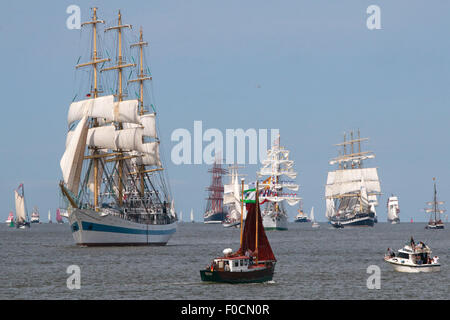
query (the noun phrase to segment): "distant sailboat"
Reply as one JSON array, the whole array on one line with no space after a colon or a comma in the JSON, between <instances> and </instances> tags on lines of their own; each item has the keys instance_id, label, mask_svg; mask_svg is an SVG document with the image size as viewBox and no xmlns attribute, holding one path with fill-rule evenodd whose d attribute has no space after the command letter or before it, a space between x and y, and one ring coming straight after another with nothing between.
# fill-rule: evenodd
<instances>
[{"instance_id":1,"label":"distant sailboat","mask_svg":"<svg viewBox=\"0 0 450 320\"><path fill-rule=\"evenodd\" d=\"M31 219L30 222L33 223L40 223L40 216L39 211L37 206L34 206L33 209L33 211L31 215Z\"/></svg>"},{"instance_id":2,"label":"distant sailboat","mask_svg":"<svg viewBox=\"0 0 450 320\"><path fill-rule=\"evenodd\" d=\"M14 218L12 210L9 214L8 219L7 217L6 224L10 225L8 226L10 227L14 227Z\"/></svg>"},{"instance_id":3,"label":"distant sailboat","mask_svg":"<svg viewBox=\"0 0 450 320\"><path fill-rule=\"evenodd\" d=\"M390 222L392 224L396 224L400 222L399 215L400 211L399 206L398 197L391 195L393 196L389 197L387 205L388 215L388 222Z\"/></svg>"},{"instance_id":4,"label":"distant sailboat","mask_svg":"<svg viewBox=\"0 0 450 320\"><path fill-rule=\"evenodd\" d=\"M14 191L15 195L16 217L16 219L15 224L17 228L19 228L23 229L27 227L29 228L30 227L30 223L28 219L28 216L25 203L24 188L23 184L20 184L18 188Z\"/></svg>"},{"instance_id":5,"label":"distant sailboat","mask_svg":"<svg viewBox=\"0 0 450 320\"><path fill-rule=\"evenodd\" d=\"M195 223L193 209L191 209L190 218L191 222L194 223Z\"/></svg>"},{"instance_id":6,"label":"distant sailboat","mask_svg":"<svg viewBox=\"0 0 450 320\"><path fill-rule=\"evenodd\" d=\"M438 201L437 198L437 194L435 178L433 178L434 184L434 196L433 201L429 202L426 203L432 207L430 208L426 208L424 212L431 213L430 219L428 224L425 229L433 229L431 230L440 229L444 229L444 225L441 219L440 214L444 213L447 210L443 209L440 209L439 206L445 203L442 201Z\"/></svg>"},{"instance_id":7,"label":"distant sailboat","mask_svg":"<svg viewBox=\"0 0 450 320\"><path fill-rule=\"evenodd\" d=\"M51 212L49 209L48 214L48 223L52 223L51 216Z\"/></svg>"},{"instance_id":8,"label":"distant sailboat","mask_svg":"<svg viewBox=\"0 0 450 320\"><path fill-rule=\"evenodd\" d=\"M315 221L314 212L314 207L312 207L311 210L310 216L310 220L313 222L312 225L313 228L318 228L320 227L319 223Z\"/></svg>"},{"instance_id":9,"label":"distant sailboat","mask_svg":"<svg viewBox=\"0 0 450 320\"><path fill-rule=\"evenodd\" d=\"M183 222L183 213L181 210L180 213L179 222Z\"/></svg>"}]
</instances>

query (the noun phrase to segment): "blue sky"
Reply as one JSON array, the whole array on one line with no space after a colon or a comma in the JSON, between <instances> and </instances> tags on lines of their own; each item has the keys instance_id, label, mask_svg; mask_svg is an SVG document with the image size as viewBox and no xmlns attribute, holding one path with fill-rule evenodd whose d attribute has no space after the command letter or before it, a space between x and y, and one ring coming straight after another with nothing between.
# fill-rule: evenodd
<instances>
[{"instance_id":1,"label":"blue sky","mask_svg":"<svg viewBox=\"0 0 450 320\"><path fill-rule=\"evenodd\" d=\"M399 195L402 221L429 219L421 210L432 197L432 177L437 177L439 197L450 202L450 110L450 26L448 1L349 1L225 1L211 0L167 1L20 1L3 3L0 15L0 32L2 71L1 83L3 122L1 128L0 218L5 219L14 206L13 190L24 181L29 212L35 204L44 217L49 208L53 213L60 203L57 184L61 177L59 162L64 150L67 110L74 96L75 76L74 66L85 48L80 46L80 32L66 29L66 8L73 3L81 7L83 22L90 19L92 5L99 7L99 17L111 21L121 8L124 22L133 24L136 31L141 24L150 44L149 51L159 118L159 126L166 159L175 143L170 141L170 135L177 127L192 130L195 120L202 120L204 129L279 128L284 146L291 150L306 211L314 205L316 218L323 222L325 208L324 191L329 159L337 155L336 143L341 142L343 131L360 128L362 137L371 137L364 149L376 152L376 158L369 162L378 168L383 194L377 211L381 222L386 220L385 202L391 193ZM177 210L187 214L193 207L197 221L201 220L206 196L205 189L210 181L206 165L175 165L169 162L167 166ZM368 30L366 8L373 3L381 7L381 30ZM258 166L248 166L244 171L253 180ZM295 214L295 208L290 208L290 220Z\"/></svg>"}]
</instances>

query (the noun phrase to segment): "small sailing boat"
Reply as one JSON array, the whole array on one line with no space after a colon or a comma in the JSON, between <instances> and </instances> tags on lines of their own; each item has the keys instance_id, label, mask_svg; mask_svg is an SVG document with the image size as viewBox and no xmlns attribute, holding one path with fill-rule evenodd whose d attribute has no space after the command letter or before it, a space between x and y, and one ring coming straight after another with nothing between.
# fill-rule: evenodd
<instances>
[{"instance_id":1,"label":"small sailing boat","mask_svg":"<svg viewBox=\"0 0 450 320\"><path fill-rule=\"evenodd\" d=\"M51 216L51 212L49 209L48 214L48 223L50 223L51 225L52 221Z\"/></svg>"},{"instance_id":2,"label":"small sailing boat","mask_svg":"<svg viewBox=\"0 0 450 320\"><path fill-rule=\"evenodd\" d=\"M223 256L216 258L204 269L200 271L201 281L232 283L250 283L271 281L275 270L276 260L264 230L259 202L258 191L258 183L256 186L256 197L254 203L247 203L247 217L243 228L241 228L240 244L240 248L235 252L230 248L223 250Z\"/></svg>"},{"instance_id":3,"label":"small sailing boat","mask_svg":"<svg viewBox=\"0 0 450 320\"><path fill-rule=\"evenodd\" d=\"M23 184L20 184L18 188L14 191L15 195L16 217L16 219L15 224L16 228L24 229L30 227L30 223L28 218L28 214L26 208L25 199L24 188Z\"/></svg>"},{"instance_id":4,"label":"small sailing boat","mask_svg":"<svg viewBox=\"0 0 450 320\"><path fill-rule=\"evenodd\" d=\"M40 217L39 212L37 206L34 206L33 209L33 213L32 211L30 223L40 223Z\"/></svg>"},{"instance_id":5,"label":"small sailing boat","mask_svg":"<svg viewBox=\"0 0 450 320\"><path fill-rule=\"evenodd\" d=\"M444 213L447 210L443 209L440 209L439 206L445 203L442 201L438 201L437 198L437 194L435 178L433 178L434 184L434 196L433 201L429 202L426 203L432 207L430 208L426 208L424 212L431 213L430 219L428 225L424 228L434 230L440 229L444 229L444 224L441 219L440 214Z\"/></svg>"},{"instance_id":6,"label":"small sailing boat","mask_svg":"<svg viewBox=\"0 0 450 320\"><path fill-rule=\"evenodd\" d=\"M311 221L309 217L305 214L303 210L303 205L301 200L300 202L298 212L298 213L295 217L294 222L300 223L309 222Z\"/></svg>"},{"instance_id":7,"label":"small sailing boat","mask_svg":"<svg viewBox=\"0 0 450 320\"><path fill-rule=\"evenodd\" d=\"M399 215L400 212L398 198L399 197L391 195L393 196L389 197L387 204L388 216L388 222L390 222L392 224L396 224L400 222Z\"/></svg>"},{"instance_id":8,"label":"small sailing boat","mask_svg":"<svg viewBox=\"0 0 450 320\"><path fill-rule=\"evenodd\" d=\"M227 213L224 209L223 203L224 197L223 193L224 191L224 187L222 181L222 176L227 173L227 170L223 168L219 160L216 159L214 163L212 168L207 171L212 174L212 180L211 185L207 189L209 195L207 199L207 203L206 208L204 215L204 224L217 224L222 223L226 220Z\"/></svg>"},{"instance_id":9,"label":"small sailing boat","mask_svg":"<svg viewBox=\"0 0 450 320\"><path fill-rule=\"evenodd\" d=\"M422 242L416 245L412 237L411 236L411 241L405 245L401 250L400 248L396 254L389 247L384 259L386 262L392 265L395 271L411 273L428 272L436 272L440 271L439 257L430 255L432 252L430 248Z\"/></svg>"},{"instance_id":10,"label":"small sailing boat","mask_svg":"<svg viewBox=\"0 0 450 320\"><path fill-rule=\"evenodd\" d=\"M180 223L183 222L183 213L180 209L179 220Z\"/></svg>"},{"instance_id":11,"label":"small sailing boat","mask_svg":"<svg viewBox=\"0 0 450 320\"><path fill-rule=\"evenodd\" d=\"M339 228L346 227L373 227L376 222L376 212L375 208L378 204L377 197L381 191L380 182L378 176L377 168L372 167L366 168L363 167L363 161L374 158L375 154L372 152L361 152L361 142L369 140L366 138L361 138L358 129L358 139L353 139L353 132L350 132L351 139L346 142L346 134L344 134L344 142L336 145L343 147L342 154L340 153L338 157L333 159L328 163L331 165L338 164L338 169L328 173L327 182L325 190L326 202L326 215L333 227ZM358 146L357 153L354 147Z\"/></svg>"},{"instance_id":12,"label":"small sailing boat","mask_svg":"<svg viewBox=\"0 0 450 320\"><path fill-rule=\"evenodd\" d=\"M310 220L313 222L312 225L313 228L318 228L320 227L319 223L315 221L314 212L314 207L312 207L311 210L310 216Z\"/></svg>"},{"instance_id":13,"label":"small sailing boat","mask_svg":"<svg viewBox=\"0 0 450 320\"><path fill-rule=\"evenodd\" d=\"M5 220L6 224L8 224L9 227L14 227L14 216L12 210L9 214L9 215L6 221Z\"/></svg>"},{"instance_id":14,"label":"small sailing boat","mask_svg":"<svg viewBox=\"0 0 450 320\"><path fill-rule=\"evenodd\" d=\"M192 210L191 208L190 217L191 223L195 223L194 216L193 208Z\"/></svg>"}]
</instances>

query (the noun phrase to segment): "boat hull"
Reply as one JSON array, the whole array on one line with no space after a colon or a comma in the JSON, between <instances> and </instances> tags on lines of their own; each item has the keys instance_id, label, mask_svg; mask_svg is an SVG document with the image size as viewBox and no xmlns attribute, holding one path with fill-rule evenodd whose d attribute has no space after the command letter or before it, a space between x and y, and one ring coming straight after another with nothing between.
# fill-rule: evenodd
<instances>
[{"instance_id":1,"label":"boat hull","mask_svg":"<svg viewBox=\"0 0 450 320\"><path fill-rule=\"evenodd\" d=\"M223 212L218 212L204 217L204 223L207 224L221 224L226 218L227 213Z\"/></svg>"},{"instance_id":2,"label":"boat hull","mask_svg":"<svg viewBox=\"0 0 450 320\"><path fill-rule=\"evenodd\" d=\"M260 283L270 281L272 280L274 272L274 267L266 267L253 271L241 272L219 271L212 271L207 269L203 270L200 270L201 279L202 281L211 282L229 283L233 284L242 283Z\"/></svg>"},{"instance_id":3,"label":"boat hull","mask_svg":"<svg viewBox=\"0 0 450 320\"><path fill-rule=\"evenodd\" d=\"M375 221L374 217L368 214L364 215L359 215L352 218L338 219L332 219L330 222L332 226L336 228L349 227L373 227L375 223Z\"/></svg>"},{"instance_id":4,"label":"boat hull","mask_svg":"<svg viewBox=\"0 0 450 320\"><path fill-rule=\"evenodd\" d=\"M425 227L426 229L435 230L444 229L444 225L442 224L439 224L435 225L428 225Z\"/></svg>"},{"instance_id":5,"label":"boat hull","mask_svg":"<svg viewBox=\"0 0 450 320\"><path fill-rule=\"evenodd\" d=\"M84 210L76 209L69 214L69 220L73 236L76 244L82 246L131 246L166 245L170 238L176 231L177 223L159 225L138 223L126 220L118 216L112 215L105 215L103 216L99 213L92 210Z\"/></svg>"},{"instance_id":6,"label":"boat hull","mask_svg":"<svg viewBox=\"0 0 450 320\"><path fill-rule=\"evenodd\" d=\"M263 216L263 225L265 230L277 230L284 231L288 230L287 219L288 218L284 215L280 215L282 214L274 215L268 214Z\"/></svg>"},{"instance_id":7,"label":"boat hull","mask_svg":"<svg viewBox=\"0 0 450 320\"><path fill-rule=\"evenodd\" d=\"M311 222L311 220L306 217L303 217L299 218L295 218L294 222L299 223L304 223Z\"/></svg>"},{"instance_id":8,"label":"boat hull","mask_svg":"<svg viewBox=\"0 0 450 320\"><path fill-rule=\"evenodd\" d=\"M387 260L386 262L393 266L394 270L398 272L410 273L414 273L427 272L427 273L434 272L439 272L440 270L440 266L441 265L437 264L411 265L412 264L402 264L401 262L391 261L392 259L391 260Z\"/></svg>"}]
</instances>

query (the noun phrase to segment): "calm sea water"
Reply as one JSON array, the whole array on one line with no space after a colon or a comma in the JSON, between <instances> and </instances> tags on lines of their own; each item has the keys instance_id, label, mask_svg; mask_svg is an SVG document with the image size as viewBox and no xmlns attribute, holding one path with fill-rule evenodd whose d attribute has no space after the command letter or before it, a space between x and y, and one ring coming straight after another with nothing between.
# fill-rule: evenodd
<instances>
[{"instance_id":1,"label":"calm sea water","mask_svg":"<svg viewBox=\"0 0 450 320\"><path fill-rule=\"evenodd\" d=\"M278 262L273 281L268 283L235 285L203 283L200 279L199 270L207 265L211 259L221 254L224 248L239 248L239 229L225 229L219 225L205 225L201 223L181 223L168 245L163 247L140 247L82 248L75 245L68 225L47 224L33 225L30 230L18 230L0 224L0 299L200 299L320 299L450 299L450 226L440 231L424 230L425 223L403 223L395 225L380 222L373 228L333 230L328 224L322 223L320 229L312 229L310 224L289 224L289 231L271 231L267 233ZM430 245L434 253L440 257L441 272L429 274L407 274L394 272L391 266L383 262L383 255L388 247L399 249L411 236ZM69 290L65 284L69 275L65 272L70 265L78 265L81 270L81 289ZM375 264L381 268L381 289L369 290L366 285L368 276L367 267Z\"/></svg>"}]
</instances>

